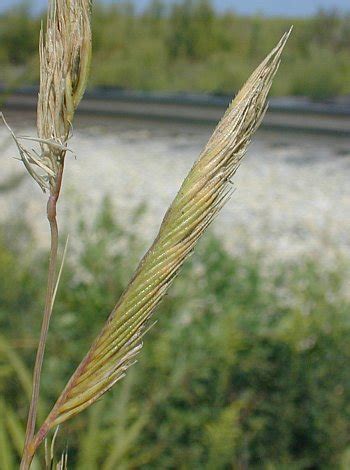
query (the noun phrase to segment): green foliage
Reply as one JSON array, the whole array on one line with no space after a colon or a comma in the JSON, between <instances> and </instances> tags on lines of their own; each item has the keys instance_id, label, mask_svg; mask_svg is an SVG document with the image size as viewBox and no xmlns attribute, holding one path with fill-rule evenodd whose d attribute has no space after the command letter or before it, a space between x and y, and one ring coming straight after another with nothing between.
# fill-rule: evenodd
<instances>
[{"instance_id":1,"label":"green foliage","mask_svg":"<svg viewBox=\"0 0 350 470\"><path fill-rule=\"evenodd\" d=\"M25 2L23 5L15 7L0 14L0 66L1 70L0 85L20 85L26 80L32 81L37 79L38 73L34 68L38 69L38 42L40 26L40 19L31 16Z\"/></svg>"},{"instance_id":2,"label":"green foliage","mask_svg":"<svg viewBox=\"0 0 350 470\"><path fill-rule=\"evenodd\" d=\"M326 48L320 49L314 46L310 55L309 61L306 63L300 59L296 61L291 90L292 94L299 95L307 95L316 99L323 99L328 97L332 89L332 94L337 95L341 94L343 87L343 79L345 75L350 72L350 67L348 64L349 54L343 54L335 55L334 52Z\"/></svg>"},{"instance_id":3,"label":"green foliage","mask_svg":"<svg viewBox=\"0 0 350 470\"><path fill-rule=\"evenodd\" d=\"M268 469L347 468L350 445L349 433L350 405L349 337L350 333L349 301L345 294L345 266L322 267L315 261L305 259L297 262L275 266L273 272L266 271L264 254L251 253L242 258L229 255L218 239L209 234L189 262L157 313L158 324L147 336L139 362L116 388L87 412L64 425L64 440L58 436L57 454L69 443L70 468L82 469L175 468L212 469L245 468ZM93 223L80 225L79 242L69 253L52 323L43 384L44 409L49 407L87 349L122 291L144 248L130 230L122 229L115 219L114 209L106 199L101 212ZM46 263L42 254L33 249L27 228L15 225L2 227L0 241L0 328L3 336L0 340L0 448L4 448L7 468L17 461L27 408L28 372L31 368L41 313ZM143 215L135 214L135 224Z\"/></svg>"},{"instance_id":4,"label":"green foliage","mask_svg":"<svg viewBox=\"0 0 350 470\"><path fill-rule=\"evenodd\" d=\"M231 94L233 89L237 89L256 63L260 61L267 50L272 48L276 41L291 25L291 19L256 17L242 17L232 13L217 13L209 0L183 0L168 8L163 0L154 0L142 14L136 14L132 2L122 2L115 5L104 6L95 2L93 18L93 46L94 54L91 75L91 86L116 86L130 89L209 92ZM321 11L315 17L293 20L295 27L288 48L281 75L284 80L278 80L273 90L276 95L297 94L308 95L316 99L329 97L333 95L350 93L349 77L350 71L349 59L350 49L350 17L340 15L332 11ZM37 54L39 19L27 14L24 6L0 15L0 65L3 71L3 77L9 81L26 71L23 78L32 83L38 79Z\"/></svg>"},{"instance_id":5,"label":"green foliage","mask_svg":"<svg viewBox=\"0 0 350 470\"><path fill-rule=\"evenodd\" d=\"M28 56L35 54L37 51L37 42L39 34L39 28L40 22L36 19L30 16L28 8L23 4L24 6L16 7L1 15L1 20L0 37L1 51L0 56L2 60L6 60L12 64L17 65L24 63Z\"/></svg>"}]
</instances>

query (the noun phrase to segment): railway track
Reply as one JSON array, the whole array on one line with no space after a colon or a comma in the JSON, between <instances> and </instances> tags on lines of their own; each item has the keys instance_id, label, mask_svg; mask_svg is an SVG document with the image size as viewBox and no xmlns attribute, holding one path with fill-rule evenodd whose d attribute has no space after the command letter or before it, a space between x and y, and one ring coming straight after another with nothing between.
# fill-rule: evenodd
<instances>
[{"instance_id":1,"label":"railway track","mask_svg":"<svg viewBox=\"0 0 350 470\"><path fill-rule=\"evenodd\" d=\"M169 94L134 92L129 92L121 90L108 90L103 89L88 92L79 107L79 114L101 115L161 121L203 124L215 124L221 117L230 100L228 96L216 96L183 94L179 95ZM333 102L323 103L315 103L304 99L290 98L276 99L271 99L269 110L263 122L263 128L308 133L335 135L350 137L350 102L346 103ZM3 109L24 110L35 110L37 89L33 88L24 88L7 94L3 101Z\"/></svg>"}]
</instances>

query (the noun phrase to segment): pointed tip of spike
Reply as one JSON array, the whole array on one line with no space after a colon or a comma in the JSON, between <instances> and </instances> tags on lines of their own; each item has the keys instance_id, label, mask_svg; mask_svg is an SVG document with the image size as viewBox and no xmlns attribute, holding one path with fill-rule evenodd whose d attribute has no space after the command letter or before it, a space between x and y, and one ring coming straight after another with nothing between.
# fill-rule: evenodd
<instances>
[{"instance_id":1,"label":"pointed tip of spike","mask_svg":"<svg viewBox=\"0 0 350 470\"><path fill-rule=\"evenodd\" d=\"M285 32L282 37L277 47L283 49L291 34L293 30L294 26L295 25L291 25L288 31Z\"/></svg>"},{"instance_id":2,"label":"pointed tip of spike","mask_svg":"<svg viewBox=\"0 0 350 470\"><path fill-rule=\"evenodd\" d=\"M287 42L294 28L294 25L291 25L289 29L289 30L284 33L284 45Z\"/></svg>"},{"instance_id":3,"label":"pointed tip of spike","mask_svg":"<svg viewBox=\"0 0 350 470\"><path fill-rule=\"evenodd\" d=\"M285 32L282 36L279 42L276 47L277 50L281 50L282 51L292 32L294 27L292 24L288 31Z\"/></svg>"}]
</instances>

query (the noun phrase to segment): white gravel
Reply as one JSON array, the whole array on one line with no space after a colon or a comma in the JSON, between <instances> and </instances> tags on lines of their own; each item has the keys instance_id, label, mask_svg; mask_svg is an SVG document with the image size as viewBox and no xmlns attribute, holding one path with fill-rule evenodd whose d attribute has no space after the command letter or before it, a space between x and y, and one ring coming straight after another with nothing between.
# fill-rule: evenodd
<instances>
[{"instance_id":1,"label":"white gravel","mask_svg":"<svg viewBox=\"0 0 350 470\"><path fill-rule=\"evenodd\" d=\"M292 258L310 255L331 263L337 258L350 260L350 138L342 138L261 131L256 137L235 179L237 190L232 199L214 223L214 230L223 236L228 249L238 253L251 248L266 251L271 260ZM119 220L129 224L131 209L142 203L147 203L147 214L135 229L146 241L150 241L156 233L165 210L176 193L182 180L205 144L211 131L208 127L163 123L85 117L78 119L71 146L78 158L68 157L59 214L63 226L74 236L74 228L77 212L92 218L105 195L109 195L116 206ZM40 242L45 243L48 231L43 215L46 199L30 178L26 176L16 188L0 192L0 223L15 215L26 217L33 226ZM11 158L17 154L4 126L0 126L0 141L1 159L0 188L11 178L25 172L22 164ZM28 114L7 112L8 120L18 134L34 135L34 117Z\"/></svg>"}]
</instances>

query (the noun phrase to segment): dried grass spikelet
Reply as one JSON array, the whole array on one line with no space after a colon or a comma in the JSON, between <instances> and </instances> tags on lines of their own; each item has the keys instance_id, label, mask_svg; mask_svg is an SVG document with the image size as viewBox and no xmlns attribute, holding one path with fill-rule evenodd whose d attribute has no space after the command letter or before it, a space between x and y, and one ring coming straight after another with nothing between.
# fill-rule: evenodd
<instances>
[{"instance_id":1,"label":"dried grass spikelet","mask_svg":"<svg viewBox=\"0 0 350 470\"><path fill-rule=\"evenodd\" d=\"M40 86L37 110L37 125L38 137L34 138L17 136L10 130L18 148L22 160L28 171L44 192L55 187L68 148L67 143L69 138L75 111L84 93L87 81L91 54L91 29L90 22L91 4L90 0L50 0L45 33L41 27L39 48L40 56ZM23 140L36 141L40 146L40 152L25 147L21 142Z\"/></svg>"},{"instance_id":2,"label":"dried grass spikelet","mask_svg":"<svg viewBox=\"0 0 350 470\"><path fill-rule=\"evenodd\" d=\"M40 39L40 90L38 99L37 124L39 138L47 140L52 139L57 142L64 143L68 138L73 119L74 113L83 95L86 85L91 54L90 0L50 0L45 36L41 28Z\"/></svg>"},{"instance_id":3,"label":"dried grass spikelet","mask_svg":"<svg viewBox=\"0 0 350 470\"><path fill-rule=\"evenodd\" d=\"M167 212L155 241L140 263L132 279L88 353L74 373L37 435L36 440L37 446L49 430L85 409L93 403L123 377L129 366L135 362L135 357L142 347L141 339L147 330L152 313L161 300L185 260L190 254L199 238L231 195L231 179L235 173L245 153L251 138L263 118L266 108L266 98L279 65L280 57L289 35L287 32L278 44L251 76L225 113L204 150L184 181L179 192Z\"/></svg>"},{"instance_id":4,"label":"dried grass spikelet","mask_svg":"<svg viewBox=\"0 0 350 470\"><path fill-rule=\"evenodd\" d=\"M74 113L83 95L86 86L91 55L91 29L90 22L91 4L90 0L50 0L45 36L41 28L40 39L40 89L38 98L37 117L37 126L43 160L56 176L65 156L66 150L53 146L52 142L61 146L65 147L70 134ZM55 183L54 178L48 178L51 188Z\"/></svg>"}]
</instances>

